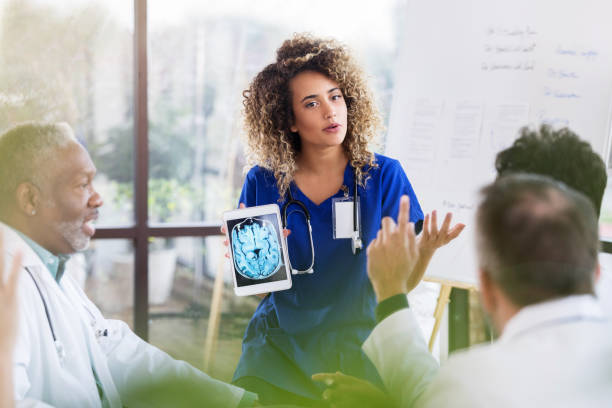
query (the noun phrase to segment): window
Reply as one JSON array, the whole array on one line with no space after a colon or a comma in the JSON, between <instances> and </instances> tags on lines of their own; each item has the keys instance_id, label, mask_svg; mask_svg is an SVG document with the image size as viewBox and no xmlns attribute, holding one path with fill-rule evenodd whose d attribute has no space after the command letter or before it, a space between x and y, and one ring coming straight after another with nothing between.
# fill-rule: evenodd
<instances>
[{"instance_id":1,"label":"window","mask_svg":"<svg viewBox=\"0 0 612 408\"><path fill-rule=\"evenodd\" d=\"M0 133L16 123L28 120L67 121L90 153L99 172L95 184L105 201L91 248L73 261L87 293L106 315L127 321L140 336L201 368L203 359L197 348L204 341L212 284L223 262L223 248L218 237L221 212L235 206L243 180L244 157L242 143L241 94L253 76L274 58L274 51L294 32L309 31L318 36L332 36L351 47L369 75L385 119L390 106L393 83L393 64L406 0L363 2L315 0L305 3L274 0L217 2L213 1L103 0L7 0L0 7L0 60L8 62L0 66ZM222 304L233 319L222 320L220 342L228 342L228 355L217 358L220 368L211 374L226 380L232 374L220 366L234 367L240 348L240 338L258 300L230 296ZM184 343L169 342L169 332L178 333ZM191 349L179 345L196 344Z\"/></svg>"}]
</instances>

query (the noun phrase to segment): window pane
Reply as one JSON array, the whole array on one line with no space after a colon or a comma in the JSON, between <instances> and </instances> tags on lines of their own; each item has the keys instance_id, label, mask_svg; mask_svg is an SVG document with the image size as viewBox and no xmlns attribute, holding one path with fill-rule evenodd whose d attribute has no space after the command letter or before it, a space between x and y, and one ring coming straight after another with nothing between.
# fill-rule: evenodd
<instances>
[{"instance_id":1,"label":"window pane","mask_svg":"<svg viewBox=\"0 0 612 408\"><path fill-rule=\"evenodd\" d=\"M220 269L224 275L223 295L220 309L222 313L219 328L219 335L214 359L207 373L224 381L230 382L241 352L241 341L247 324L259 301L256 297L238 297L234 296L232 278L229 272L229 261L224 256L225 248L222 244L222 237L208 237L206 238L188 238L156 239L150 244L149 300L150 322L149 330L150 342L164 350L176 358L184 360L201 369L204 367L204 350L215 277Z\"/></svg>"},{"instance_id":2,"label":"window pane","mask_svg":"<svg viewBox=\"0 0 612 408\"><path fill-rule=\"evenodd\" d=\"M85 290L89 298L101 311L105 318L119 319L133 327L134 260L132 241L119 239L113 240L93 240L89 249L84 253L74 255L70 261L76 265L73 275Z\"/></svg>"},{"instance_id":3,"label":"window pane","mask_svg":"<svg viewBox=\"0 0 612 408\"><path fill-rule=\"evenodd\" d=\"M149 86L150 184L151 188L150 215L153 221L219 221L222 211L234 207L242 185L245 160L240 136L242 132L242 92L256 73L273 60L275 50L296 31L309 31L321 36L331 36L351 46L367 71L385 117L390 107L394 60L401 16L405 2L400 0L368 2L313 0L308 2L268 1L176 1L150 0L149 5Z\"/></svg>"},{"instance_id":4,"label":"window pane","mask_svg":"<svg viewBox=\"0 0 612 408\"><path fill-rule=\"evenodd\" d=\"M70 124L79 140L87 147L99 171L96 186L107 202L101 210L99 225L132 223L131 203L133 175L131 154L133 109L132 62L133 12L131 2L120 0L55 2L38 0L11 0L0 3L0 65L0 132L21 121L64 121Z\"/></svg>"}]
</instances>

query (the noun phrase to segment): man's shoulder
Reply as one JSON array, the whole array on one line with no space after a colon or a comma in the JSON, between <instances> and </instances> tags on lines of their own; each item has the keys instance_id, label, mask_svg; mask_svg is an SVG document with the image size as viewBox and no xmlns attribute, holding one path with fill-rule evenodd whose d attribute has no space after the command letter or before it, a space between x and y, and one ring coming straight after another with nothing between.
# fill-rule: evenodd
<instances>
[{"instance_id":1,"label":"man's shoulder","mask_svg":"<svg viewBox=\"0 0 612 408\"><path fill-rule=\"evenodd\" d=\"M500 359L504 359L503 353L496 344L474 345L468 350L456 352L446 361L442 363L437 375L428 389L425 398L430 404L434 402L451 394L463 403L456 406L465 406L466 401L478 401L482 391L489 388L492 383L499 381L495 378L504 364Z\"/></svg>"}]
</instances>

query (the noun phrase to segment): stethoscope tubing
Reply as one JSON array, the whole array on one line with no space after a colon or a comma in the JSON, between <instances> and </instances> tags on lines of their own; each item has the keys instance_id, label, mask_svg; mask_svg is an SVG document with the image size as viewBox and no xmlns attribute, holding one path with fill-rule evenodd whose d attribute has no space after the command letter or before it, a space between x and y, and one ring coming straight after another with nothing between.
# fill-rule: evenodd
<instances>
[{"instance_id":1,"label":"stethoscope tubing","mask_svg":"<svg viewBox=\"0 0 612 408\"><path fill-rule=\"evenodd\" d=\"M282 225L284 229L287 227L287 210L292 205L296 205L301 208L308 226L311 251L311 263L308 269L300 270L291 268L293 274L300 274L313 273L315 255L313 242L311 222L310 223L311 216L305 204L298 200L294 199L291 190L291 186L289 186L287 194L288 195L288 199L282 208L281 215ZM352 239L352 250L355 255L359 254L362 248L361 231L361 226L358 220L358 205L359 199L358 184L356 174L354 176L354 191L353 214L353 225L354 231Z\"/></svg>"},{"instance_id":2,"label":"stethoscope tubing","mask_svg":"<svg viewBox=\"0 0 612 408\"><path fill-rule=\"evenodd\" d=\"M39 285L29 268L26 267L25 270L27 271L35 285L42 301L46 316L48 323L52 336L54 342L57 342L57 339L53 324L52 323L48 306L41 289Z\"/></svg>"}]
</instances>

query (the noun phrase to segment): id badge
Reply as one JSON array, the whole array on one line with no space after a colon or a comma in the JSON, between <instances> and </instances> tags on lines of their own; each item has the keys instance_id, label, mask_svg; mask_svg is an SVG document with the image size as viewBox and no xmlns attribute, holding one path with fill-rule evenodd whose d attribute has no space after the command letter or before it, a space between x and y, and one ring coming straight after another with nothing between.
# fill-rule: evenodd
<instances>
[{"instance_id":1,"label":"id badge","mask_svg":"<svg viewBox=\"0 0 612 408\"><path fill-rule=\"evenodd\" d=\"M353 221L353 208L354 202L353 197L344 197L334 198L332 201L333 235L333 239L347 239L353 237L353 232L359 229L360 223L360 199L357 200L357 228L354 228Z\"/></svg>"}]
</instances>

